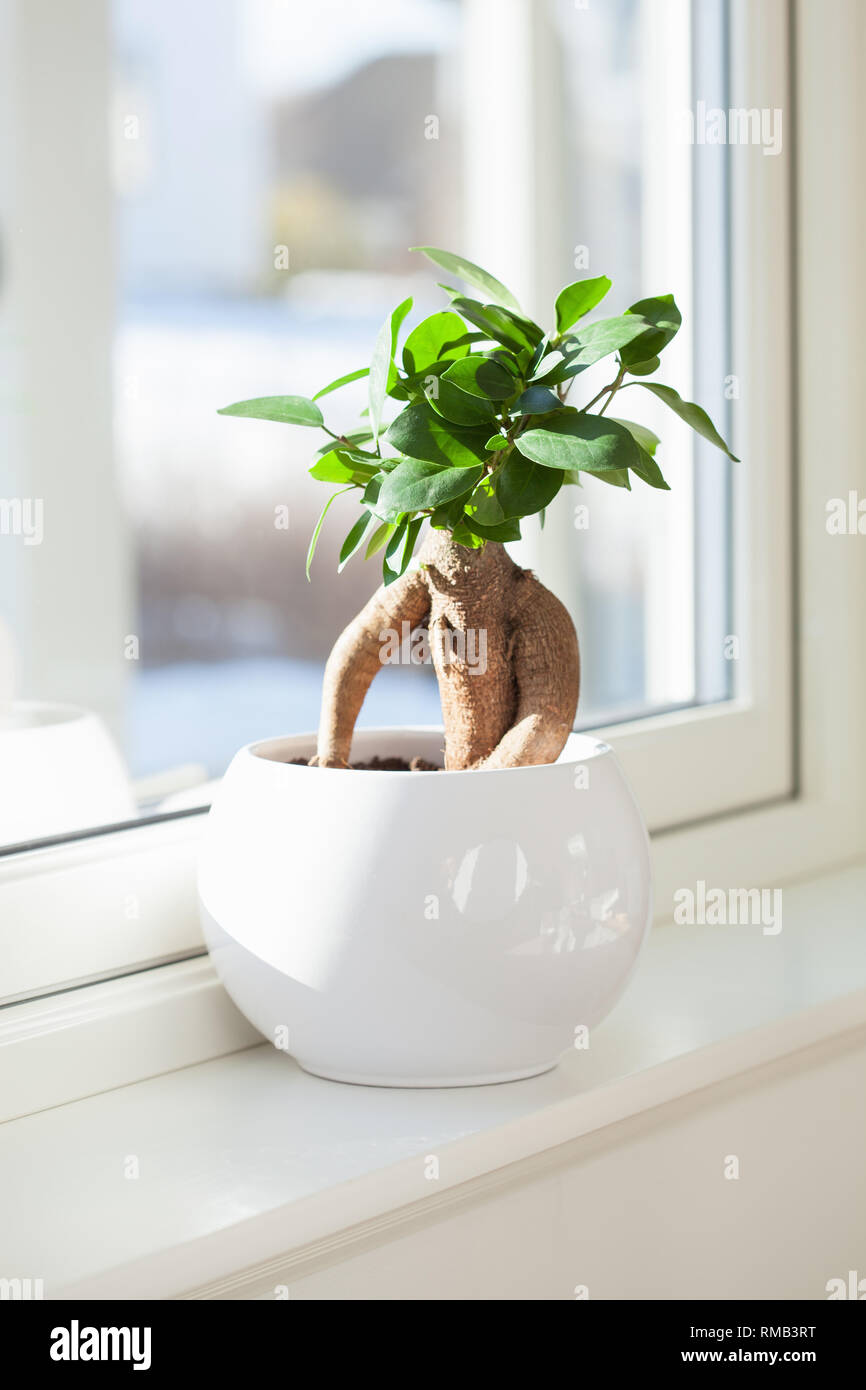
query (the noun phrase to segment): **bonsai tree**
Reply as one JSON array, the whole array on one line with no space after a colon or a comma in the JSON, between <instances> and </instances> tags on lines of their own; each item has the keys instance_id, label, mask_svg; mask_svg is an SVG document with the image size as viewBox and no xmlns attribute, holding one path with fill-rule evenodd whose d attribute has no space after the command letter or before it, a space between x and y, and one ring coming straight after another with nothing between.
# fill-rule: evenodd
<instances>
[{"instance_id":1,"label":"bonsai tree","mask_svg":"<svg viewBox=\"0 0 866 1390\"><path fill-rule=\"evenodd\" d=\"M522 518L543 513L564 486L581 485L585 476L628 491L633 477L653 488L668 489L655 456L659 438L644 426L607 412L624 388L649 390L703 437L734 458L704 410L653 378L660 354L677 332L682 319L671 294L640 300L620 315L581 324L612 287L606 276L578 280L564 288L555 302L555 326L549 333L526 317L509 289L472 262L433 247L419 247L431 261L476 291L478 299L444 283L451 306L422 320L397 347L412 300L402 302L381 327L370 363L324 386L312 400L299 396L264 397L230 405L219 413L322 429L329 437L309 471L314 478L337 486L317 521L307 554L307 577L325 517L336 495L355 490L362 510L340 550L339 569L363 549L367 559L381 552L383 583L337 640L326 666L316 764L334 768L347 767L355 722L377 669L386 633L426 626L441 699L447 769L492 769L551 762L558 758L573 724L580 689L577 635L566 609L531 573L514 563L504 545L520 538ZM369 401L358 429L339 435L328 429L317 400L359 378L368 377ZM588 367L615 354L610 382L579 407L568 402L570 389ZM467 661L466 638L485 634L486 663ZM424 522L430 526L414 567L413 556ZM389 401L399 412L386 421Z\"/></svg>"}]
</instances>

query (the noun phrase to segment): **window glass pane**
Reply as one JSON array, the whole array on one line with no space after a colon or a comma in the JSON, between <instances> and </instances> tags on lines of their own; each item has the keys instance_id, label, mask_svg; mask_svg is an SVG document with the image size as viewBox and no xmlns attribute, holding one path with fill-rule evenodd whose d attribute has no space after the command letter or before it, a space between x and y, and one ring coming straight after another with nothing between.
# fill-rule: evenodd
<instances>
[{"instance_id":1,"label":"window glass pane","mask_svg":"<svg viewBox=\"0 0 866 1390\"><path fill-rule=\"evenodd\" d=\"M115 0L118 99L121 292L117 338L119 462L127 485L137 556L141 659L131 693L130 755L137 775L152 775L173 764L195 763L217 776L238 746L266 731L316 728L323 662L335 637L377 581L375 563L336 575L338 548L358 509L354 499L338 499L328 517L308 586L303 573L308 540L328 490L307 475L320 434L218 417L216 408L246 397L290 392L311 395L328 381L367 362L379 326L393 305L412 293L420 314L438 308L441 295L411 244L459 244L461 216L460 118L452 78L459 52L461 10L449 0L410 0L364 8L343 0L307 7L219 0L217 5L186 2L168 9L134 0ZM438 695L429 670L403 666L384 669L368 696L364 718L374 722L438 722ZM367 398L364 381L327 399L327 423L337 431L354 427Z\"/></svg>"},{"instance_id":2,"label":"window glass pane","mask_svg":"<svg viewBox=\"0 0 866 1390\"><path fill-rule=\"evenodd\" d=\"M674 292L685 326L665 351L659 378L705 406L724 433L728 431L727 147L689 145L683 120L698 94L707 106L727 106L726 4L719 0L692 7L689 33L687 6L666 0L616 0L584 7L567 0L548 0L547 10L555 38L551 77L560 92L561 127L554 131L563 172L557 283L585 274L607 273L613 281L607 312L615 314L646 295ZM640 385L619 394L610 414L648 425L662 438L658 458L673 491L660 493L635 482L631 494L589 478L580 493L565 490L550 509L543 538L537 530L528 552L532 563L572 611L582 643L582 691L578 723L592 725L731 695L731 665L724 640L730 629L729 463L719 451L699 440ZM570 399L583 405L614 375L609 360L580 377Z\"/></svg>"},{"instance_id":3,"label":"window glass pane","mask_svg":"<svg viewBox=\"0 0 866 1390\"><path fill-rule=\"evenodd\" d=\"M217 416L217 408L248 396L312 392L366 362L384 315L411 293L417 317L443 306L436 273L408 247L422 242L495 257L489 269L503 275L520 232L508 213L544 192L533 275L547 302L561 285L588 273L611 275L610 314L647 294L674 291L687 325L668 350L663 379L705 404L723 430L728 425L726 151L688 146L676 122L697 91L726 105L725 0L693 6L662 0L542 0L534 5L473 0L325 0L304 7L275 0L111 0L108 51L89 15L67 91L59 81L62 53L25 52L18 84L3 100L33 105L34 145L67 206L80 186L87 191L76 260L87 308L62 343L70 371L80 375L91 429L109 431L109 391L86 366L112 356L114 452L77 430L70 454L74 485L57 463L59 428L22 429L12 372L1 415L5 457L2 491L0 654L6 733L55 715L7 712L13 692L25 700L82 703L105 723L119 750L116 764L99 744L108 792L78 770L69 793L24 814L14 793L0 791L0 844L203 802L237 746L258 737L316 727L323 663L336 636L378 583L378 565L356 559L337 576L338 546L357 510L352 499L337 499L325 526L308 585L303 566L310 534L328 490L307 475L319 433ZM630 494L595 481L564 490L541 529L531 521L515 553L561 595L576 619L583 656L582 724L728 696L729 478L726 462L707 445L693 455L690 432L639 386L618 396L615 411L657 430L671 494L636 485ZM517 139L478 86L479 39L500 54L497 81L538 114L538 142L527 160L508 159L505 193L483 179L485 142ZM361 723L438 723L438 693L429 668L385 667L371 687ZM54 264L12 283L16 324L37 324L43 357L56 375L50 310ZM32 193L20 170L13 177L12 252L37 242L52 201ZM24 546L25 504L39 493L49 518L75 516L77 548ZM366 402L363 381L326 399L332 429L352 428ZM104 602L62 606L80 565L102 575ZM67 119L77 135L54 159L38 141L41 108L47 125ZM586 402L611 374L604 364L583 375L573 403ZM105 172L91 126L109 108Z\"/></svg>"}]
</instances>

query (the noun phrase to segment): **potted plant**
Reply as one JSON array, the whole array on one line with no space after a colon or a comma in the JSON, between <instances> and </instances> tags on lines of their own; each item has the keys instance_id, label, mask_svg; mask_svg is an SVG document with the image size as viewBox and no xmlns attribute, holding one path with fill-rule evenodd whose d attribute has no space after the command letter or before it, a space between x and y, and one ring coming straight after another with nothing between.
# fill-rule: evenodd
<instances>
[{"instance_id":1,"label":"potted plant","mask_svg":"<svg viewBox=\"0 0 866 1390\"><path fill-rule=\"evenodd\" d=\"M562 488L590 478L628 491L632 479L666 490L651 430L608 412L618 393L635 385L653 393L705 438L733 457L703 409L651 378L682 319L671 294L639 301L621 315L582 323L611 288L607 276L578 280L559 293L551 332L529 320L505 285L461 256L423 246L427 258L478 293L443 285L451 305L419 322L398 346L412 300L402 302L380 329L370 364L325 386L315 397L265 397L228 406L220 413L323 429L328 436L309 471L335 488L315 526L307 558L307 575L333 497L353 489L361 512L341 546L340 569L356 554L381 555L382 584L338 639L326 666L318 743L306 734L258 743L236 755L212 807L201 864L202 917L209 946L228 991L262 1032L319 1075L374 1084L447 1085L510 1079L545 1070L611 1008L628 978L650 918L648 846L639 812L609 747L572 731L579 690L578 644L570 616L555 597L507 554L524 518L544 512ZM395 634L424 631L439 685L444 730L354 730L364 697ZM370 400L358 429L339 436L327 428L319 400L365 376ZM568 397L588 366L616 355L610 382L578 407Z\"/></svg>"}]
</instances>

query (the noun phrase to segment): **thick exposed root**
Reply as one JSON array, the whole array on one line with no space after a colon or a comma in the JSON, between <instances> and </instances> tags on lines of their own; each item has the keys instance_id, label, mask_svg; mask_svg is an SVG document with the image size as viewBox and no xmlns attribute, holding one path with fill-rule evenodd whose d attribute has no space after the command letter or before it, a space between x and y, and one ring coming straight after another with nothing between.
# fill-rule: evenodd
<instances>
[{"instance_id":1,"label":"thick exposed root","mask_svg":"<svg viewBox=\"0 0 866 1390\"><path fill-rule=\"evenodd\" d=\"M429 594L422 572L407 573L388 587L381 586L339 637L332 650L325 669L316 762L320 766L347 768L354 727L369 686L381 665L380 654L384 639L382 633L391 630L401 631L401 623L407 621L412 628L421 623L429 613Z\"/></svg>"},{"instance_id":2,"label":"thick exposed root","mask_svg":"<svg viewBox=\"0 0 866 1390\"><path fill-rule=\"evenodd\" d=\"M579 693L579 654L575 629L569 614L557 598L530 573L524 572L516 588L512 619L514 630L512 665L518 696L514 722L479 766L486 768L502 768L554 762L564 747L575 718Z\"/></svg>"},{"instance_id":3,"label":"thick exposed root","mask_svg":"<svg viewBox=\"0 0 866 1390\"><path fill-rule=\"evenodd\" d=\"M432 658L439 685L445 732L445 764L448 769L515 767L555 761L563 748L575 716L579 690L579 657L575 630L566 609L532 574L517 567L500 544L490 543L477 552L455 545L447 533L431 531L419 555L420 569L379 590L338 639L326 667L317 762L330 767L347 767L354 725L370 683L379 668L383 634L428 622Z\"/></svg>"}]
</instances>

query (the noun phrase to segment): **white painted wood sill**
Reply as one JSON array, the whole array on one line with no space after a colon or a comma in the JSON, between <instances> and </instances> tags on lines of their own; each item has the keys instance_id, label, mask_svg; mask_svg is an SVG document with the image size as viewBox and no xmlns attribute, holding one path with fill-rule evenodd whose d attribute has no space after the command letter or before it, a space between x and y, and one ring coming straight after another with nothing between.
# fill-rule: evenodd
<instances>
[{"instance_id":1,"label":"white painted wood sill","mask_svg":"<svg viewBox=\"0 0 866 1390\"><path fill-rule=\"evenodd\" d=\"M866 1029L866 865L784 889L782 932L765 936L759 926L668 926L654 929L634 981L611 1017L593 1033L589 1050L575 1051L554 1072L528 1081L484 1088L420 1091L357 1088L313 1079L268 1045L249 1046L252 1036L211 979L205 961L166 966L188 1011L189 1047L213 1048L214 1035L242 1050L0 1124L0 1188L7 1196L0 1276L43 1278L47 1297L272 1297L294 1270L317 1268L362 1244L388 1239L396 1231L538 1171L603 1129L655 1111L660 1123L670 1102L782 1059L863 1041ZM113 1027L102 1009L87 1047L135 1048L136 1010L127 1006L143 982L132 979L93 989L114 992L118 1010ZM32 1070L37 1087L64 1070L65 1032L43 1031ZM158 1032L160 1019L147 1008L137 1017ZM102 1079L111 1087L113 1062L107 1056ZM9 1066L0 1076L7 1092L14 1079Z\"/></svg>"}]
</instances>

